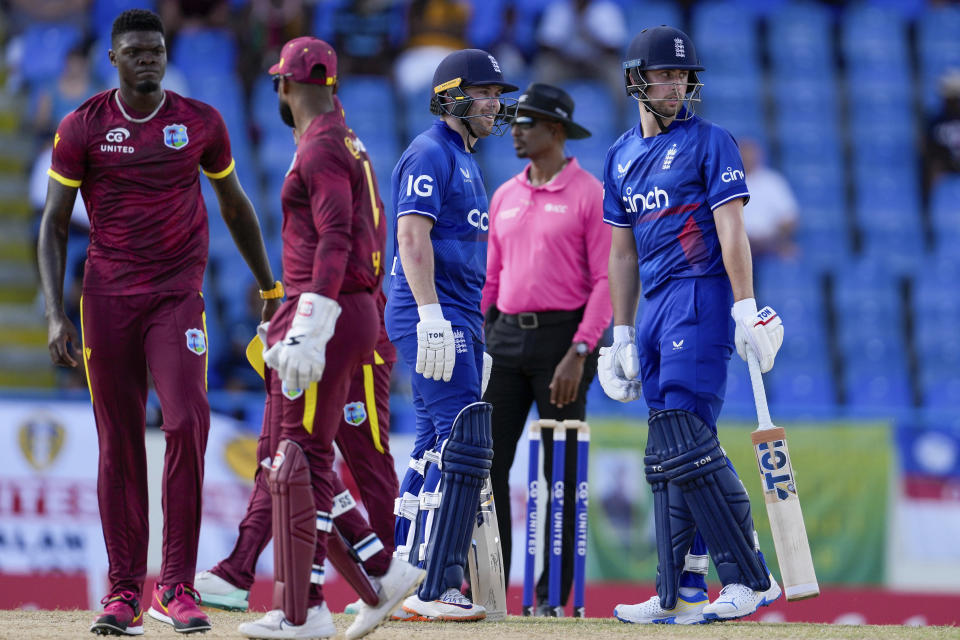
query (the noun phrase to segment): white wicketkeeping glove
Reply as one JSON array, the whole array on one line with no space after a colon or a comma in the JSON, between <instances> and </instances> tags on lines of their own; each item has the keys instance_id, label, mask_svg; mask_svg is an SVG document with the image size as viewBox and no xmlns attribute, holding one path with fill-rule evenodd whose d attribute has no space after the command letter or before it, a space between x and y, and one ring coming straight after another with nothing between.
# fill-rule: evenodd
<instances>
[{"instance_id":1,"label":"white wicketkeeping glove","mask_svg":"<svg viewBox=\"0 0 960 640\"><path fill-rule=\"evenodd\" d=\"M429 379L448 381L451 379L455 361L455 344L451 323L443 318L443 314L439 304L429 304L418 307L420 319L417 325L417 333L418 347L415 371Z\"/></svg>"},{"instance_id":2,"label":"white wicketkeeping glove","mask_svg":"<svg viewBox=\"0 0 960 640\"><path fill-rule=\"evenodd\" d=\"M599 352L598 369L598 378L605 393L612 399L622 402L628 402L638 399L641 393L641 382L634 378L625 377L616 362L616 358L611 347L602 347Z\"/></svg>"},{"instance_id":3,"label":"white wicketkeeping glove","mask_svg":"<svg viewBox=\"0 0 960 640\"><path fill-rule=\"evenodd\" d=\"M784 330L781 318L771 307L767 306L758 312L755 299L748 298L738 301L733 305L731 313L736 325L735 332L735 341L737 352L743 360L747 360L747 347L751 348L757 357L761 372L765 373L773 367L776 354L782 344Z\"/></svg>"},{"instance_id":4,"label":"white wicketkeeping glove","mask_svg":"<svg viewBox=\"0 0 960 640\"><path fill-rule=\"evenodd\" d=\"M481 397L484 395L487 388L492 370L493 362L493 358L488 353L484 352L483 355L483 361L481 383Z\"/></svg>"},{"instance_id":5,"label":"white wicketkeeping glove","mask_svg":"<svg viewBox=\"0 0 960 640\"><path fill-rule=\"evenodd\" d=\"M613 343L609 348L614 367L615 374L626 379L635 379L639 374L639 361L636 343L636 332L635 327L626 325L615 325L613 332Z\"/></svg>"},{"instance_id":6,"label":"white wicketkeeping glove","mask_svg":"<svg viewBox=\"0 0 960 640\"><path fill-rule=\"evenodd\" d=\"M308 292L300 294L296 313L290 327L283 340L278 342L264 353L264 360L271 368L275 368L288 389L305 389L313 382L319 381L322 377L325 365L325 347L334 333L336 322L341 312L341 307L336 301L318 294Z\"/></svg>"}]
</instances>

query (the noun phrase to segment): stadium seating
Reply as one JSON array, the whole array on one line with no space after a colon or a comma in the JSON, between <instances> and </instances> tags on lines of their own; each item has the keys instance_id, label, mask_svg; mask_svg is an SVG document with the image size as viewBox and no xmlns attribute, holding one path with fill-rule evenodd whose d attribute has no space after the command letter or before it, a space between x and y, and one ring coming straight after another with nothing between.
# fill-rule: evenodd
<instances>
[{"instance_id":1,"label":"stadium seating","mask_svg":"<svg viewBox=\"0 0 960 640\"><path fill-rule=\"evenodd\" d=\"M28 26L23 35L23 49L30 63L21 65L22 80L32 87L42 86L55 81L63 69L65 58L70 49L81 42L82 32L76 25L65 23L35 23Z\"/></svg>"}]
</instances>

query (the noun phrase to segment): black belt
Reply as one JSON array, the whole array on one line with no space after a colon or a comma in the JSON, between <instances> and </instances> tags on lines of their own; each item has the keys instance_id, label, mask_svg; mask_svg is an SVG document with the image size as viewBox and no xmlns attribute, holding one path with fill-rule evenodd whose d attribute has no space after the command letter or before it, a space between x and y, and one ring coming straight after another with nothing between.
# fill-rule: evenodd
<instances>
[{"instance_id":1,"label":"black belt","mask_svg":"<svg viewBox=\"0 0 960 640\"><path fill-rule=\"evenodd\" d=\"M562 311L523 312L516 314L511 314L503 313L498 317L506 323L524 329L536 329L542 326L554 325L572 322L579 322L582 318L584 310L583 308L575 310Z\"/></svg>"}]
</instances>

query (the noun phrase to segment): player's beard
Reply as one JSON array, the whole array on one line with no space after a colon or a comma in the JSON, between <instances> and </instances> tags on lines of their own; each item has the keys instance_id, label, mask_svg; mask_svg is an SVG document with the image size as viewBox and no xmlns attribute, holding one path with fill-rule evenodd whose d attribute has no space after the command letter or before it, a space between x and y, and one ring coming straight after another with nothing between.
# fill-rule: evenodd
<instances>
[{"instance_id":1,"label":"player's beard","mask_svg":"<svg viewBox=\"0 0 960 640\"><path fill-rule=\"evenodd\" d=\"M148 94L153 93L160 89L160 85L158 82L151 80L145 80L137 83L134 88L137 93L144 94Z\"/></svg>"},{"instance_id":2,"label":"player's beard","mask_svg":"<svg viewBox=\"0 0 960 640\"><path fill-rule=\"evenodd\" d=\"M279 110L281 119L285 125L295 129L295 123L291 108L290 108L289 104L281 100L279 103Z\"/></svg>"}]
</instances>

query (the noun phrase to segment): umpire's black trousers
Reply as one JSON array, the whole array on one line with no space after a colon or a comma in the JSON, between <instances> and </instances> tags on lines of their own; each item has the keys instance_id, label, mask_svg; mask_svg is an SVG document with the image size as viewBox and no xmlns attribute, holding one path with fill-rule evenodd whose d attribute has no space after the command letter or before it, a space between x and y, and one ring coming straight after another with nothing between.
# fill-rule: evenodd
<instances>
[{"instance_id":1,"label":"umpire's black trousers","mask_svg":"<svg viewBox=\"0 0 960 640\"><path fill-rule=\"evenodd\" d=\"M492 427L494 455L491 476L504 561L505 576L509 579L512 547L511 511L509 475L531 405L535 402L540 418L585 420L586 392L596 373L598 355L596 351L587 356L577 398L573 403L559 408L551 403L549 386L556 367L567 353L583 315L583 308L572 311L558 311L518 314L500 314L486 324L486 350L493 358L493 369L484 399L493 405ZM576 475L576 436L566 446L562 579L562 603L566 604L572 584L573 576ZM549 544L543 540L544 569L537 584L537 602L548 602L549 568ZM552 467L553 431L544 429L541 450L548 484ZM549 527L544 527L544 537L548 539Z\"/></svg>"}]
</instances>

